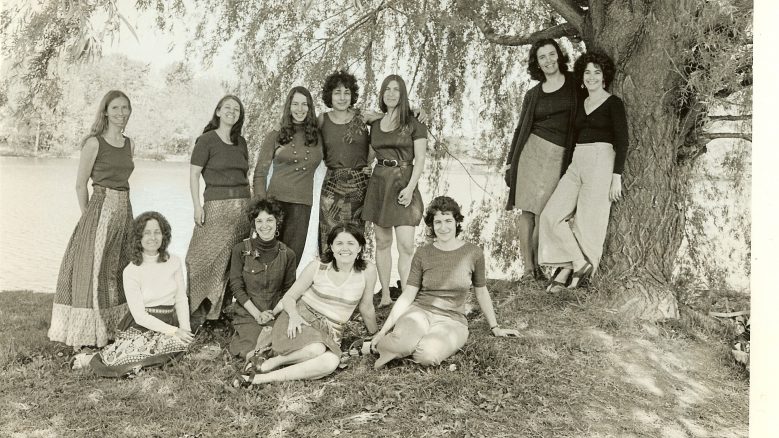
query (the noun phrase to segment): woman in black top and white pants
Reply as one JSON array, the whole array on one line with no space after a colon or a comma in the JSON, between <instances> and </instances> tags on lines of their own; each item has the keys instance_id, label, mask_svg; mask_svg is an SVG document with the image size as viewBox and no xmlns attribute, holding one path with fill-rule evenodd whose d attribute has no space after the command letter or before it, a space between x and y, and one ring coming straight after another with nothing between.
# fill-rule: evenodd
<instances>
[{"instance_id":1,"label":"woman in black top and white pants","mask_svg":"<svg viewBox=\"0 0 779 438\"><path fill-rule=\"evenodd\" d=\"M622 196L622 176L628 145L628 130L625 110L622 100L606 91L614 77L615 70L613 61L603 53L589 52L582 55L574 64L574 73L576 78L588 92L588 97L584 99L577 111L575 124L576 142L572 162L543 210L540 220L539 251L539 263L559 268L553 278L549 291L560 290L570 279L569 288L576 288L583 277L590 275L597 269L601 258L609 219L611 203L620 200ZM568 223L573 217L573 227Z\"/></svg>"}]
</instances>

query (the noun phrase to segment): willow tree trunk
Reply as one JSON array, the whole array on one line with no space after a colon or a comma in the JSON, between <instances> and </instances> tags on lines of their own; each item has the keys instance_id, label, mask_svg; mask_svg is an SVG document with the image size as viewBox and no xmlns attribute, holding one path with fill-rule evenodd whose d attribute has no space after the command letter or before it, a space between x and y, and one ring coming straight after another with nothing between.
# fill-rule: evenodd
<instances>
[{"instance_id":1,"label":"willow tree trunk","mask_svg":"<svg viewBox=\"0 0 779 438\"><path fill-rule=\"evenodd\" d=\"M627 109L630 134L630 147L623 179L623 200L613 205L604 255L601 281L616 291L610 305L632 316L653 320L678 317L677 302L670 286L675 263L682 240L684 228L684 200L689 172L688 166L677 165L676 153L679 143L679 119L674 100L682 79L674 65L680 51L679 43L669 28L669 23L673 23L681 3L676 0L635 0L631 1L591 2L583 34L587 48L598 48L610 54L617 65L617 74L611 90L623 99Z\"/></svg>"}]
</instances>

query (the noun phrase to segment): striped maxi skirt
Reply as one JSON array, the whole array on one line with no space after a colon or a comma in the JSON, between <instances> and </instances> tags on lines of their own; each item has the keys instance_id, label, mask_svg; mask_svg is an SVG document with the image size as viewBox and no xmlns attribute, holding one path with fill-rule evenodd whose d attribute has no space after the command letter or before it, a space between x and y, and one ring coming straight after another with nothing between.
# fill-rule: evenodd
<instances>
[{"instance_id":1,"label":"striped maxi skirt","mask_svg":"<svg viewBox=\"0 0 779 438\"><path fill-rule=\"evenodd\" d=\"M60 269L52 312L51 324L48 333L50 339L75 347L86 346L104 347L115 336L119 322L128 311L122 283L122 272L129 262L127 247L130 243L133 216L128 191L119 191L94 185L93 193L88 202L86 211L79 220L67 246Z\"/></svg>"},{"instance_id":2,"label":"striped maxi skirt","mask_svg":"<svg viewBox=\"0 0 779 438\"><path fill-rule=\"evenodd\" d=\"M190 312L194 313L207 299L210 304L207 311L206 319L214 320L219 318L229 277L229 263L233 246L249 237L251 225L244 210L250 198L231 199L207 201L204 203L205 225L195 226L185 260L187 271Z\"/></svg>"},{"instance_id":3,"label":"striped maxi skirt","mask_svg":"<svg viewBox=\"0 0 779 438\"><path fill-rule=\"evenodd\" d=\"M340 168L338 169L328 169L321 190L319 222L320 255L326 249L328 232L339 222L349 222L355 224L364 232L365 223L362 219L362 211L370 175L363 169Z\"/></svg>"}]
</instances>

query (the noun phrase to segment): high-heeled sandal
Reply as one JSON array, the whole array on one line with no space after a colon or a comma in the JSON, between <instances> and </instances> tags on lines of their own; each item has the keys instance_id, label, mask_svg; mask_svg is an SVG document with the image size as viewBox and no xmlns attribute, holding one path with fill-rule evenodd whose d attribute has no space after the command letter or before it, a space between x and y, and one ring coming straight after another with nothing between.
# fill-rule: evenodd
<instances>
[{"instance_id":1,"label":"high-heeled sandal","mask_svg":"<svg viewBox=\"0 0 779 438\"><path fill-rule=\"evenodd\" d=\"M592 264L586 261L586 264L581 268L572 274L570 284L566 287L569 289L575 289L579 287L582 280L591 274L594 268Z\"/></svg>"}]
</instances>

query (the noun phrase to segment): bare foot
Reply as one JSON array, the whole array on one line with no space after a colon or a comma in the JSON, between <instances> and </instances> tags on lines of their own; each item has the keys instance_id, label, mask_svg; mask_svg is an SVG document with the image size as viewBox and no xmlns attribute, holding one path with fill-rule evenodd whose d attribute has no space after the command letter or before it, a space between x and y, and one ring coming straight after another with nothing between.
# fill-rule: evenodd
<instances>
[{"instance_id":1,"label":"bare foot","mask_svg":"<svg viewBox=\"0 0 779 438\"><path fill-rule=\"evenodd\" d=\"M389 298L385 299L387 300L383 299L381 300L378 306L380 308L382 308L390 306L393 304L392 300Z\"/></svg>"}]
</instances>

